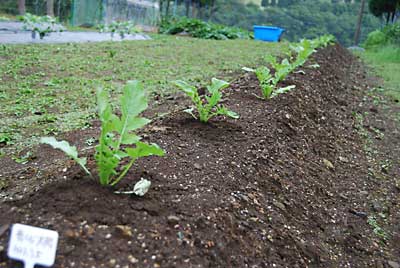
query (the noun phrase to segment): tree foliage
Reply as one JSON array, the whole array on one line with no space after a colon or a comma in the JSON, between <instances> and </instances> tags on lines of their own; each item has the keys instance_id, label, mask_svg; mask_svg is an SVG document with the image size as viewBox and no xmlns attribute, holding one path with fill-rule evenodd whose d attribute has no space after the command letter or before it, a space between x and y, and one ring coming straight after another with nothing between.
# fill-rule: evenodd
<instances>
[{"instance_id":1,"label":"tree foliage","mask_svg":"<svg viewBox=\"0 0 400 268\"><path fill-rule=\"evenodd\" d=\"M386 23L393 22L394 22L395 16L397 10L400 6L400 0L369 0L369 8L371 12L374 16L379 17L385 16L386 18Z\"/></svg>"},{"instance_id":2,"label":"tree foliage","mask_svg":"<svg viewBox=\"0 0 400 268\"><path fill-rule=\"evenodd\" d=\"M245 29L252 30L253 25L268 25L277 26L285 29L283 38L292 41L298 41L302 38L307 38L312 39L318 36L326 34L333 34L341 44L348 46L352 44L358 14L360 7L360 2L350 3L339 1L307 0L294 0L264 1L264 8L253 4L244 5L241 1L235 0L218 0L215 5L215 11L213 17L205 17L202 19L209 19L215 22L222 24L240 27ZM361 40L365 40L367 33L372 31L380 27L379 19L374 17L370 12L364 16L361 35Z\"/></svg>"}]
</instances>

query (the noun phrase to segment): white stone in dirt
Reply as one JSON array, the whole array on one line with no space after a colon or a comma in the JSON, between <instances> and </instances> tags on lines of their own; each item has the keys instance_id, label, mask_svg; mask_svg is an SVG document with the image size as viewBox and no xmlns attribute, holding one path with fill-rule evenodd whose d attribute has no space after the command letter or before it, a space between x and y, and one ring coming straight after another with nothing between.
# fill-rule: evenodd
<instances>
[{"instance_id":1,"label":"white stone in dirt","mask_svg":"<svg viewBox=\"0 0 400 268\"><path fill-rule=\"evenodd\" d=\"M151 185L151 181L141 178L140 181L135 184L134 189L134 193L139 196L144 196L148 191Z\"/></svg>"},{"instance_id":2,"label":"white stone in dirt","mask_svg":"<svg viewBox=\"0 0 400 268\"><path fill-rule=\"evenodd\" d=\"M133 264L135 264L139 262L138 259L131 255L129 255L128 258L129 262Z\"/></svg>"}]
</instances>

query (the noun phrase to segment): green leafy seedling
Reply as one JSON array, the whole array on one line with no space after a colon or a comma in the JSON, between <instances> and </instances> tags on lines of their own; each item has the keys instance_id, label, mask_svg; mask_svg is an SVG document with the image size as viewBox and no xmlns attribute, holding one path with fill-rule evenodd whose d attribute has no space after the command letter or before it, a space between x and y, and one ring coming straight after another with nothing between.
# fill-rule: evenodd
<instances>
[{"instance_id":1,"label":"green leafy seedling","mask_svg":"<svg viewBox=\"0 0 400 268\"><path fill-rule=\"evenodd\" d=\"M263 98L266 99L270 98L274 89L275 85L274 83L274 79L270 72L269 68L268 68L264 66L257 68L255 71L256 76L259 81L262 93Z\"/></svg>"},{"instance_id":2,"label":"green leafy seedling","mask_svg":"<svg viewBox=\"0 0 400 268\"><path fill-rule=\"evenodd\" d=\"M180 89L188 96L190 97L195 107L189 108L184 111L192 115L195 119L199 119L201 122L206 123L213 117L219 115L224 115L235 119L240 118L238 114L234 112L229 110L225 107L218 103L221 101L222 95L221 90L226 88L230 85L225 81L214 78L212 78L211 85L207 86L207 90L210 96L206 95L202 98L199 94L197 88L183 81L179 80L173 83ZM194 110L198 110L197 111L198 116L195 115Z\"/></svg>"},{"instance_id":3,"label":"green leafy seedling","mask_svg":"<svg viewBox=\"0 0 400 268\"><path fill-rule=\"evenodd\" d=\"M115 186L127 173L136 160L142 157L154 155L162 156L166 153L156 144L149 144L140 141L141 137L136 134L135 130L141 128L151 121L138 115L148 107L145 92L141 83L137 81L128 81L123 90L123 94L120 99L120 104L121 116L114 114L107 92L100 87L97 92L98 111L101 122L101 133L99 139L99 143L96 147L95 157L101 185L106 185ZM61 150L78 163L84 169L87 174L92 175L86 167L86 158L79 158L76 147L70 146L68 142L64 141L58 141L53 137L43 137L41 142ZM136 187L141 196L145 193L150 186L148 183L143 186L143 181L140 181ZM120 164L125 158L129 159L128 163L122 166Z\"/></svg>"},{"instance_id":4,"label":"green leafy seedling","mask_svg":"<svg viewBox=\"0 0 400 268\"><path fill-rule=\"evenodd\" d=\"M294 53L296 58L293 63L293 69L304 65L304 64L311 55L316 51L315 48L315 43L311 40L306 39L302 39L298 44L294 46L290 46L290 48L293 52Z\"/></svg>"},{"instance_id":5,"label":"green leafy seedling","mask_svg":"<svg viewBox=\"0 0 400 268\"><path fill-rule=\"evenodd\" d=\"M81 158L78 157L78 152L75 146L71 146L67 141L58 141L53 137L42 137L40 141L42 143L47 144L51 146L56 149L58 149L62 151L68 156L80 165L87 174L91 175L90 171L86 168L87 159L83 157Z\"/></svg>"},{"instance_id":6,"label":"green leafy seedling","mask_svg":"<svg viewBox=\"0 0 400 268\"><path fill-rule=\"evenodd\" d=\"M335 41L335 37L333 35L327 34L320 36L320 37L313 40L316 48L323 47L327 47L329 45L333 44Z\"/></svg>"},{"instance_id":7,"label":"green leafy seedling","mask_svg":"<svg viewBox=\"0 0 400 268\"><path fill-rule=\"evenodd\" d=\"M255 95L259 98L264 99L269 99L275 97L280 94L283 94L295 88L295 86L293 85L281 88L277 88L278 83L280 82L281 74L277 72L276 71L275 76L271 75L270 71L268 67L264 66L260 67L255 70L248 68L244 69L247 71L254 71L259 81L262 93L262 97Z\"/></svg>"},{"instance_id":8,"label":"green leafy seedling","mask_svg":"<svg viewBox=\"0 0 400 268\"><path fill-rule=\"evenodd\" d=\"M113 113L107 92L100 87L97 92L98 108L99 115L101 122L101 132L98 145L96 147L96 152L95 156L101 184L114 186L123 178L137 159L142 157L154 155L163 156L164 152L158 145L141 142L141 137L137 135L134 131L148 124L151 121L138 115L148 107L145 92L141 83L137 81L128 81L123 90L123 94L120 99L121 115L120 117ZM129 162L118 171L117 169L124 158L130 158ZM134 148L129 147L122 149L122 146L136 145Z\"/></svg>"}]
</instances>

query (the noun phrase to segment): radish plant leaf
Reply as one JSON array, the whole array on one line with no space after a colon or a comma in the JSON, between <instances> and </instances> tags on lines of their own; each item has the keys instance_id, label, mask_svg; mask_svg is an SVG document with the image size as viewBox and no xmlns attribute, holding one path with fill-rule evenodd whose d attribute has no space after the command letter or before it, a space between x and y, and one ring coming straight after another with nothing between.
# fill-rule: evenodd
<instances>
[{"instance_id":1,"label":"radish plant leaf","mask_svg":"<svg viewBox=\"0 0 400 268\"><path fill-rule=\"evenodd\" d=\"M42 137L40 141L41 143L50 145L51 146L56 149L58 149L62 151L68 156L78 163L84 170L87 174L91 175L91 174L86 167L86 162L87 162L86 158L79 158L78 156L78 152L75 146L71 146L67 141L58 141L53 137Z\"/></svg>"}]
</instances>

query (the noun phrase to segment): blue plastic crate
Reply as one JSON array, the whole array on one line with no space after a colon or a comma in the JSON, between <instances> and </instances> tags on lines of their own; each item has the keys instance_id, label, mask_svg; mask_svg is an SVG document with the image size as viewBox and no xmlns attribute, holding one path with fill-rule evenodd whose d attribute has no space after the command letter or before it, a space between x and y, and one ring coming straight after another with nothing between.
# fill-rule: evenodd
<instances>
[{"instance_id":1,"label":"blue plastic crate","mask_svg":"<svg viewBox=\"0 0 400 268\"><path fill-rule=\"evenodd\" d=\"M253 26L254 32L254 39L259 40L273 42L278 42L280 39L280 37L285 30L281 28L277 27L267 26L255 26L257 25Z\"/></svg>"}]
</instances>

